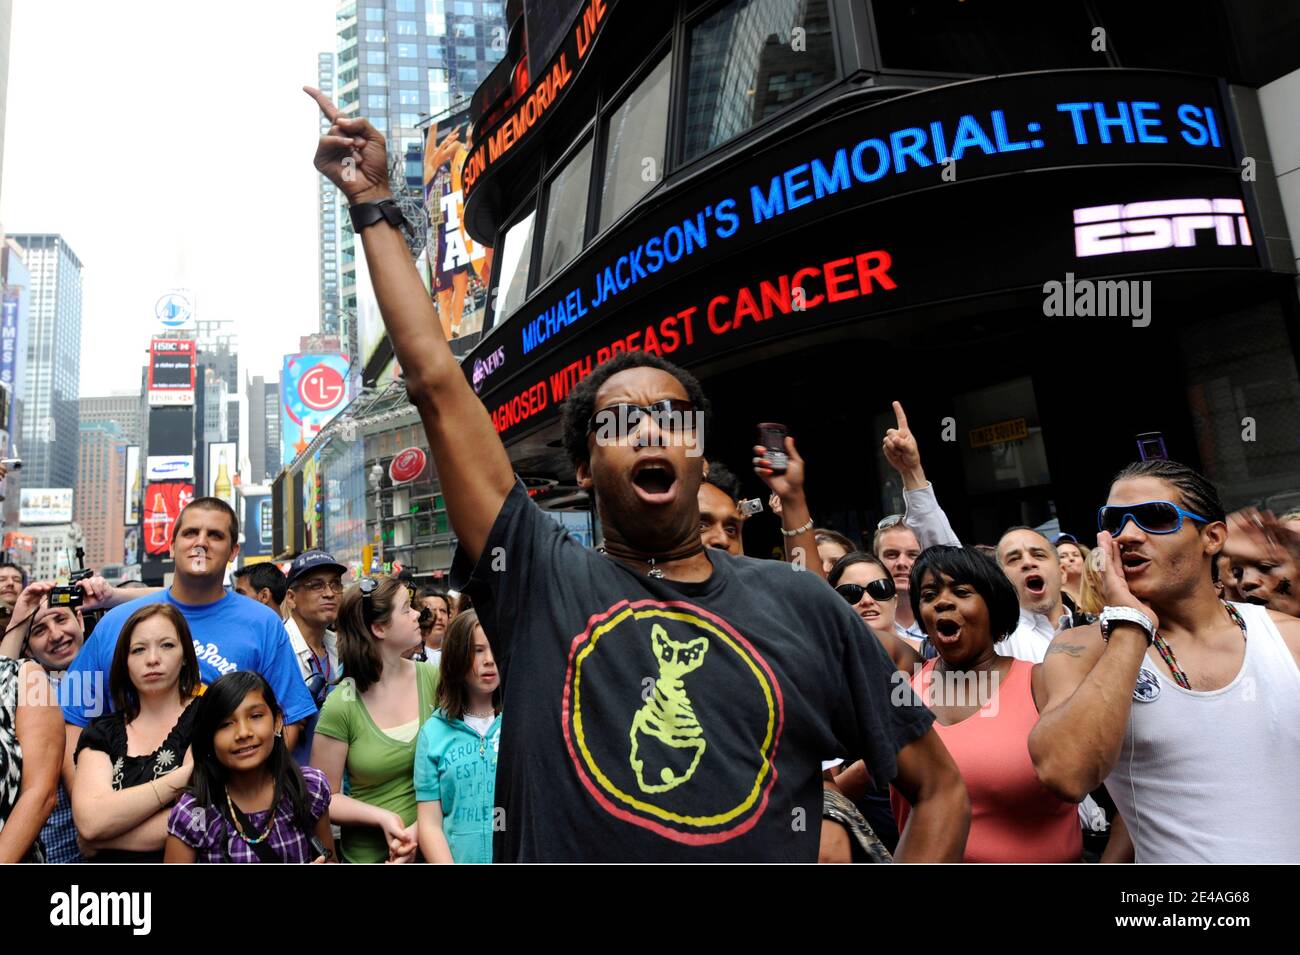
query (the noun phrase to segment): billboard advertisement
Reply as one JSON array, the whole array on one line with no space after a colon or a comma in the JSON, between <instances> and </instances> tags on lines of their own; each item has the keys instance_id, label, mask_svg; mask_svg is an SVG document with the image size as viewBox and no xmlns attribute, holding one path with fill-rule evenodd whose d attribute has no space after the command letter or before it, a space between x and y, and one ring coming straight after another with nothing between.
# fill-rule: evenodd
<instances>
[{"instance_id":1,"label":"billboard advertisement","mask_svg":"<svg viewBox=\"0 0 1300 955\"><path fill-rule=\"evenodd\" d=\"M149 371L147 388L149 406L193 405L195 396L195 341L187 339L155 338L151 340Z\"/></svg>"},{"instance_id":2,"label":"billboard advertisement","mask_svg":"<svg viewBox=\"0 0 1300 955\"><path fill-rule=\"evenodd\" d=\"M145 495L145 509L143 523L144 548L146 554L156 557L170 556L172 529L180 512L194 497L194 486L189 482L152 482L147 485Z\"/></svg>"},{"instance_id":3,"label":"billboard advertisement","mask_svg":"<svg viewBox=\"0 0 1300 955\"><path fill-rule=\"evenodd\" d=\"M322 521L320 483L319 454L314 454L304 462L302 471L303 491L303 549L308 550L322 547L322 537L321 528Z\"/></svg>"},{"instance_id":4,"label":"billboard advertisement","mask_svg":"<svg viewBox=\"0 0 1300 955\"><path fill-rule=\"evenodd\" d=\"M125 494L124 507L124 525L128 527L139 524L142 518L142 492L144 484L141 467L141 446L129 446L126 450Z\"/></svg>"},{"instance_id":5,"label":"billboard advertisement","mask_svg":"<svg viewBox=\"0 0 1300 955\"><path fill-rule=\"evenodd\" d=\"M463 167L473 145L473 134L467 109L433 123L426 131L423 171L424 196L429 226L427 241L427 278L444 335L449 340L482 331L492 264L492 249L471 239L464 225Z\"/></svg>"},{"instance_id":6,"label":"billboard advertisement","mask_svg":"<svg viewBox=\"0 0 1300 955\"><path fill-rule=\"evenodd\" d=\"M173 289L164 293L156 302L155 313L160 323L169 330L191 328L194 324L194 306L192 293L185 289Z\"/></svg>"},{"instance_id":7,"label":"billboard advertisement","mask_svg":"<svg viewBox=\"0 0 1300 955\"><path fill-rule=\"evenodd\" d=\"M205 475L207 496L216 497L224 501L237 511L235 498L234 479L237 470L236 463L236 442L216 442L208 445L207 456L207 464Z\"/></svg>"},{"instance_id":8,"label":"billboard advertisement","mask_svg":"<svg viewBox=\"0 0 1300 955\"><path fill-rule=\"evenodd\" d=\"M281 379L281 466L288 466L303 452L320 431L347 403L348 396L347 373L349 361L344 354L301 354L285 356Z\"/></svg>"},{"instance_id":9,"label":"billboard advertisement","mask_svg":"<svg viewBox=\"0 0 1300 955\"><path fill-rule=\"evenodd\" d=\"M155 455L193 455L195 446L194 421L194 407L173 407L151 408L148 413L148 434L147 449Z\"/></svg>"},{"instance_id":10,"label":"billboard advertisement","mask_svg":"<svg viewBox=\"0 0 1300 955\"><path fill-rule=\"evenodd\" d=\"M20 324L19 319L21 290L17 288L5 287L3 291L3 298L0 302L0 383L12 396L18 375L19 353L19 338ZM0 427L12 434L12 423L7 412L0 421ZM9 450L7 441L4 450Z\"/></svg>"},{"instance_id":11,"label":"billboard advertisement","mask_svg":"<svg viewBox=\"0 0 1300 955\"><path fill-rule=\"evenodd\" d=\"M72 521L73 490L69 488L23 488L20 493L20 524L53 524L68 523Z\"/></svg>"},{"instance_id":12,"label":"billboard advertisement","mask_svg":"<svg viewBox=\"0 0 1300 955\"><path fill-rule=\"evenodd\" d=\"M194 480L194 455L151 455L146 458L145 481L154 482L174 480Z\"/></svg>"},{"instance_id":13,"label":"billboard advertisement","mask_svg":"<svg viewBox=\"0 0 1300 955\"><path fill-rule=\"evenodd\" d=\"M240 546L245 565L250 562L249 558L268 557L273 553L274 512L272 495L263 493L242 497L243 510L241 518L245 542Z\"/></svg>"},{"instance_id":14,"label":"billboard advertisement","mask_svg":"<svg viewBox=\"0 0 1300 955\"><path fill-rule=\"evenodd\" d=\"M140 528L136 526L126 527L124 538L123 565L128 566L138 565L140 561Z\"/></svg>"}]
</instances>

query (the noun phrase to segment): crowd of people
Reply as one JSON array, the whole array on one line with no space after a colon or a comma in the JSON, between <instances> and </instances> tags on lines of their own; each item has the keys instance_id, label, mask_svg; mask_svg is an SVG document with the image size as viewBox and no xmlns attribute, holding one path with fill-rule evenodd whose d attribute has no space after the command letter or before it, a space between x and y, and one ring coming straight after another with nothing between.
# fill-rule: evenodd
<instances>
[{"instance_id":1,"label":"crowd of people","mask_svg":"<svg viewBox=\"0 0 1300 955\"><path fill-rule=\"evenodd\" d=\"M1096 536L1008 527L999 540L963 545L939 502L901 403L881 451L901 480L906 508L859 541L815 522L805 491L811 468L786 436L783 461L759 445L750 464L780 520L785 560L745 557L744 532L752 510L723 462L695 455L710 403L692 374L644 351L617 355L577 383L563 406L563 443L598 515L602 546L586 548L538 508L516 476L490 418L453 357L401 233L380 215L360 232L379 305L427 437L458 544L448 593L393 576L356 578L324 551L301 553L285 572L267 562L228 573L238 554L239 519L222 500L199 497L180 512L172 536L173 581L165 589L110 587L98 576L79 581L81 606L50 600L54 585L0 565L0 601L9 611L0 651L0 860L351 863L594 861L1300 862L1300 832L1284 815L1300 771L1300 515L1225 510L1216 487L1193 469L1164 459L1122 466L1099 505ZM315 162L357 208L389 199L383 136L311 90L330 122Z\"/></svg>"}]
</instances>

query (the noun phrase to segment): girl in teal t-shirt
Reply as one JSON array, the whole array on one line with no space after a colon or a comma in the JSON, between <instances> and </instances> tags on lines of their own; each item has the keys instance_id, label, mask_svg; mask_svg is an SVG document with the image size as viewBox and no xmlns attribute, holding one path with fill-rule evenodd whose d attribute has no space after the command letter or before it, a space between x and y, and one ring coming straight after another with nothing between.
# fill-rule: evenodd
<instances>
[{"instance_id":1,"label":"girl in teal t-shirt","mask_svg":"<svg viewBox=\"0 0 1300 955\"><path fill-rule=\"evenodd\" d=\"M440 863L491 863L494 826L494 790L501 723L500 708L500 681L490 646L474 610L460 613L449 627L443 644L437 710L420 732L414 768L415 795L418 802L417 830L421 852L426 861Z\"/></svg>"}]
</instances>

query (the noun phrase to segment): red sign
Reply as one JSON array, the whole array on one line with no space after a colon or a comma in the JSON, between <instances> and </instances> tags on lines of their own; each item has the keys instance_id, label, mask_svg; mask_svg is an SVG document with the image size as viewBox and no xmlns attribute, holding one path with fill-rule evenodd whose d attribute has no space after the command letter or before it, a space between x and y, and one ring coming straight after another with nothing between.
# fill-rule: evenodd
<instances>
[{"instance_id":1,"label":"red sign","mask_svg":"<svg viewBox=\"0 0 1300 955\"><path fill-rule=\"evenodd\" d=\"M190 405L194 404L196 370L195 365L196 353L194 340L155 338L151 340L147 387L148 403L151 407L174 405Z\"/></svg>"},{"instance_id":2,"label":"red sign","mask_svg":"<svg viewBox=\"0 0 1300 955\"><path fill-rule=\"evenodd\" d=\"M159 482L148 484L146 488L143 526L145 553L154 556L169 556L171 549L172 531L180 512L194 497L194 484L183 482Z\"/></svg>"},{"instance_id":3,"label":"red sign","mask_svg":"<svg viewBox=\"0 0 1300 955\"><path fill-rule=\"evenodd\" d=\"M342 376L337 370L321 363L309 369L300 380L298 389L299 397L308 408L317 411L327 411L337 406L346 394L346 385Z\"/></svg>"},{"instance_id":4,"label":"red sign","mask_svg":"<svg viewBox=\"0 0 1300 955\"><path fill-rule=\"evenodd\" d=\"M389 476L392 483L397 484L409 482L420 476L426 468L427 458L425 453L421 448L411 447L400 452L393 458L389 468Z\"/></svg>"}]
</instances>

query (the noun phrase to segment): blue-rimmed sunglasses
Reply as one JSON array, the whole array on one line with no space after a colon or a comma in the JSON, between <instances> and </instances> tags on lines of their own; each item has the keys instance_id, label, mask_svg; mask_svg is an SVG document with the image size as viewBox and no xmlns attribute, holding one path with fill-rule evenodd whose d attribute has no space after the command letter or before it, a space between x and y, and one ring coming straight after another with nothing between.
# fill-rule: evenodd
<instances>
[{"instance_id":1,"label":"blue-rimmed sunglasses","mask_svg":"<svg viewBox=\"0 0 1300 955\"><path fill-rule=\"evenodd\" d=\"M1205 524L1210 523L1209 519L1184 509L1170 501L1151 501L1136 504L1103 506L1098 510L1098 528L1116 537L1130 519L1144 532L1159 535L1176 533L1181 529L1184 518Z\"/></svg>"}]
</instances>

